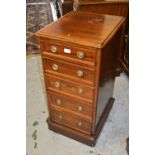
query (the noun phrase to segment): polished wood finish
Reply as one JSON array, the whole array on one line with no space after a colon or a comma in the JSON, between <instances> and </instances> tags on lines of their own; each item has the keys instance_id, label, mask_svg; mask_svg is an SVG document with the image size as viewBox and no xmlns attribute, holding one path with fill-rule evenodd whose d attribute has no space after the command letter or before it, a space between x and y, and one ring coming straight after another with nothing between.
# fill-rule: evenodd
<instances>
[{"instance_id":1,"label":"polished wood finish","mask_svg":"<svg viewBox=\"0 0 155 155\"><path fill-rule=\"evenodd\" d=\"M120 17L113 16L107 15L103 15L91 13L81 12L72 12L57 20L53 25L53 23L48 25L40 31L38 31L37 35L51 39L64 41L67 43L73 43L77 45L81 45L82 47L87 49L87 46L91 48L93 51L93 48L102 48L111 38L122 24L122 19L124 23L124 18ZM78 48L77 51L79 51Z\"/></svg>"},{"instance_id":2,"label":"polished wood finish","mask_svg":"<svg viewBox=\"0 0 155 155\"><path fill-rule=\"evenodd\" d=\"M118 75L118 71L121 61L120 56L122 41L121 37L124 32L124 25L125 19L121 17L83 12L71 12L54 23L49 25L36 33L40 41L44 75L47 97L49 112L48 125L50 129L75 139L90 146L94 146L103 126L115 99L112 98L115 79L115 76Z\"/></svg>"},{"instance_id":3,"label":"polished wood finish","mask_svg":"<svg viewBox=\"0 0 155 155\"><path fill-rule=\"evenodd\" d=\"M65 126L69 126L68 127L76 130L80 130L82 132L90 135L91 133L91 122L89 122L82 117L81 117L78 115L74 114L74 115L71 113L67 111L67 112L61 109L56 108L58 109L57 110L53 108L54 109L51 109L49 110L50 116L51 121L56 122L61 125Z\"/></svg>"},{"instance_id":4,"label":"polished wood finish","mask_svg":"<svg viewBox=\"0 0 155 155\"><path fill-rule=\"evenodd\" d=\"M66 79L64 81L64 78L57 77L53 75L52 76L48 75L46 77L46 81L47 89L57 91L55 92L59 92L63 91L61 92L69 95L70 94L71 94L77 97L86 99L87 100L91 102L92 102L92 101L94 97L94 88L86 85L84 85L80 83L74 82L70 80ZM57 86L56 83L59 83L60 86Z\"/></svg>"},{"instance_id":5,"label":"polished wood finish","mask_svg":"<svg viewBox=\"0 0 155 155\"><path fill-rule=\"evenodd\" d=\"M74 10L77 11L81 11L92 12L102 14L106 14L113 15L122 16L126 18L125 27L125 35L122 35L123 42L122 49L123 49L121 55L122 63L121 68L123 68L123 69L128 76L129 74L129 44L128 46L129 42L124 40L129 40L128 32L129 30L129 0L74 0Z\"/></svg>"},{"instance_id":6,"label":"polished wood finish","mask_svg":"<svg viewBox=\"0 0 155 155\"><path fill-rule=\"evenodd\" d=\"M71 46L70 48L70 45L66 44L62 44L58 42L54 42L53 40L52 45L50 41L48 43L46 40L45 48L44 46L46 53L47 51L49 55L50 52L50 54L54 54L52 56L53 58L55 53L56 57L57 56L59 56L59 55L64 57L68 58L68 57L73 59L73 58L77 60L82 60L81 63L85 61L86 61L91 64L94 65L93 63L95 63L95 59L96 59L95 57L96 55L94 51L95 50L93 50L89 48L88 49L84 48L77 47ZM78 58L77 53L78 55L78 51L79 52L81 51L85 54L83 59ZM56 46L57 47L57 51L54 53L52 51L51 53L51 48L52 46ZM64 49L70 49L71 51L71 53L64 53Z\"/></svg>"},{"instance_id":7,"label":"polished wood finish","mask_svg":"<svg viewBox=\"0 0 155 155\"><path fill-rule=\"evenodd\" d=\"M71 99L69 96L60 94L54 92L50 92L50 90L47 94L47 96L50 108L51 107L57 107L65 109L68 109L70 112L75 113L78 115L82 116L88 119L88 120L92 120L93 106L93 105L88 102L89 103L79 100L79 101L75 99Z\"/></svg>"},{"instance_id":8,"label":"polished wood finish","mask_svg":"<svg viewBox=\"0 0 155 155\"><path fill-rule=\"evenodd\" d=\"M81 83L84 83L92 85L94 84L93 82L95 78L95 69L86 67L85 66L77 65L73 64L68 62L62 61L51 59L44 59L43 61L45 62L43 62L45 65L45 72L62 76L68 76L70 78L74 77L75 79L79 81L80 79ZM69 71L68 69L69 67Z\"/></svg>"}]
</instances>

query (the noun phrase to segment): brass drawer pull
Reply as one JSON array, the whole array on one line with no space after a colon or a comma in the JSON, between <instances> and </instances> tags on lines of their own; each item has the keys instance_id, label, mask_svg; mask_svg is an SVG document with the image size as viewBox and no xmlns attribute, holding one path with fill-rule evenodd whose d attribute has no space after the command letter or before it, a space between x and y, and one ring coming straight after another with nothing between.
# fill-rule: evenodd
<instances>
[{"instance_id":1,"label":"brass drawer pull","mask_svg":"<svg viewBox=\"0 0 155 155\"><path fill-rule=\"evenodd\" d=\"M63 119L62 115L60 115L58 116L59 120L62 120Z\"/></svg>"},{"instance_id":2,"label":"brass drawer pull","mask_svg":"<svg viewBox=\"0 0 155 155\"><path fill-rule=\"evenodd\" d=\"M51 46L51 51L52 53L56 53L57 51L57 50L56 46Z\"/></svg>"},{"instance_id":3,"label":"brass drawer pull","mask_svg":"<svg viewBox=\"0 0 155 155\"><path fill-rule=\"evenodd\" d=\"M79 77L83 77L84 76L84 72L82 70L78 70L77 73L78 78Z\"/></svg>"},{"instance_id":4,"label":"brass drawer pull","mask_svg":"<svg viewBox=\"0 0 155 155\"><path fill-rule=\"evenodd\" d=\"M53 63L52 68L54 71L58 71L59 67L59 65L55 64L54 65Z\"/></svg>"},{"instance_id":5,"label":"brass drawer pull","mask_svg":"<svg viewBox=\"0 0 155 155\"><path fill-rule=\"evenodd\" d=\"M78 123L78 127L81 127L82 126L82 122L80 120Z\"/></svg>"},{"instance_id":6,"label":"brass drawer pull","mask_svg":"<svg viewBox=\"0 0 155 155\"><path fill-rule=\"evenodd\" d=\"M79 106L78 109L78 111L81 111L79 112L83 111L83 107L81 106Z\"/></svg>"},{"instance_id":7,"label":"brass drawer pull","mask_svg":"<svg viewBox=\"0 0 155 155\"><path fill-rule=\"evenodd\" d=\"M85 91L81 88L78 88L78 93L79 95L83 93Z\"/></svg>"},{"instance_id":8,"label":"brass drawer pull","mask_svg":"<svg viewBox=\"0 0 155 155\"><path fill-rule=\"evenodd\" d=\"M57 105L61 105L62 104L62 100L60 99L56 99L56 103Z\"/></svg>"},{"instance_id":9,"label":"brass drawer pull","mask_svg":"<svg viewBox=\"0 0 155 155\"><path fill-rule=\"evenodd\" d=\"M82 59L84 58L84 53L80 51L81 52L77 52L77 58Z\"/></svg>"},{"instance_id":10,"label":"brass drawer pull","mask_svg":"<svg viewBox=\"0 0 155 155\"><path fill-rule=\"evenodd\" d=\"M54 85L55 85L55 88L60 88L61 84L59 81L56 81Z\"/></svg>"}]
</instances>

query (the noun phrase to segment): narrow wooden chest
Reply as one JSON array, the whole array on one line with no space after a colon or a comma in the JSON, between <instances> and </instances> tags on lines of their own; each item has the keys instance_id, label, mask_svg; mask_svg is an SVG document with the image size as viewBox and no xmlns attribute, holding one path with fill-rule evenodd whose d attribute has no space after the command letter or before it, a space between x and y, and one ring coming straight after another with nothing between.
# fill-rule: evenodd
<instances>
[{"instance_id":1,"label":"narrow wooden chest","mask_svg":"<svg viewBox=\"0 0 155 155\"><path fill-rule=\"evenodd\" d=\"M85 12L71 12L59 19L59 20L47 26L36 33L40 41L42 59L44 76L49 112L49 117L47 120L49 129L67 136L86 144L92 146L96 145L96 140L109 113L114 101L113 92L115 77L118 73L121 62L121 57L120 57L122 42L121 36L124 35L124 18L119 16L103 15Z\"/></svg>"}]
</instances>

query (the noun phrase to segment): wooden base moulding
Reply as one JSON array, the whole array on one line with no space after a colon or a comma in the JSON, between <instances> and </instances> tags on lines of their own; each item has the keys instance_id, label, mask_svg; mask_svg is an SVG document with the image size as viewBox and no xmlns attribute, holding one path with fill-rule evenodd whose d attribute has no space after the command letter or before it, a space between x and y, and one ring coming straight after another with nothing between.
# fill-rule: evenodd
<instances>
[{"instance_id":1,"label":"wooden base moulding","mask_svg":"<svg viewBox=\"0 0 155 155\"><path fill-rule=\"evenodd\" d=\"M96 143L97 139L100 134L104 124L105 124L107 118L111 110L115 99L114 98L110 98L107 104L105 109L102 114L102 116L100 120L96 129L96 130L95 134L91 135L89 135L82 133L75 131L77 130L72 130L72 129L61 125L54 122L50 120L50 118L47 119L48 127L51 130L57 133L59 133L65 136L69 137L78 141L87 145L94 147Z\"/></svg>"}]
</instances>

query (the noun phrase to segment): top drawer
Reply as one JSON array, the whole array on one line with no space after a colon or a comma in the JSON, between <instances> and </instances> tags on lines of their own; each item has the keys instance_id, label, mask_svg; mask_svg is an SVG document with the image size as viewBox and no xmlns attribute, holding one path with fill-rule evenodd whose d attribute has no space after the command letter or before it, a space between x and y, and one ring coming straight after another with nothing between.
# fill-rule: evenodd
<instances>
[{"instance_id":1,"label":"top drawer","mask_svg":"<svg viewBox=\"0 0 155 155\"><path fill-rule=\"evenodd\" d=\"M93 66L95 65L96 51L91 49L92 50L86 49L84 49L71 46L67 45L67 46L63 44L58 44L52 43L54 44L46 42L44 46L44 51L42 52L47 52L52 54L54 56L70 58L81 62L81 63L83 62Z\"/></svg>"}]
</instances>

